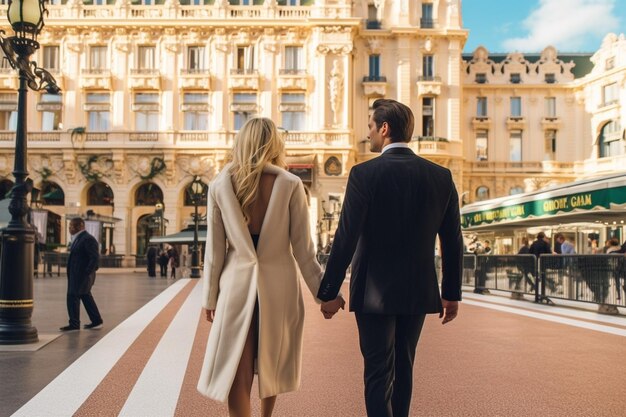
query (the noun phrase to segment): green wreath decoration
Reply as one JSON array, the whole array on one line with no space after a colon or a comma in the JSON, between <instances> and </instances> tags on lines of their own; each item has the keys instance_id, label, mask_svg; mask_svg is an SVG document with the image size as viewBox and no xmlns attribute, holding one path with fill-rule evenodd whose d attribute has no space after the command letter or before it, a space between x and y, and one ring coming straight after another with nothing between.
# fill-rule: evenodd
<instances>
[{"instance_id":1,"label":"green wreath decoration","mask_svg":"<svg viewBox=\"0 0 626 417\"><path fill-rule=\"evenodd\" d=\"M138 174L142 180L150 180L160 174L166 169L166 165L163 157L154 157L151 162L150 167L150 172L145 175Z\"/></svg>"},{"instance_id":2,"label":"green wreath decoration","mask_svg":"<svg viewBox=\"0 0 626 417\"><path fill-rule=\"evenodd\" d=\"M88 182L95 182L99 180L106 175L99 172L97 172L92 169L92 165L98 160L98 155L91 155L87 160L85 164L79 162L78 164L82 174ZM110 158L105 161L109 162L113 162Z\"/></svg>"}]
</instances>

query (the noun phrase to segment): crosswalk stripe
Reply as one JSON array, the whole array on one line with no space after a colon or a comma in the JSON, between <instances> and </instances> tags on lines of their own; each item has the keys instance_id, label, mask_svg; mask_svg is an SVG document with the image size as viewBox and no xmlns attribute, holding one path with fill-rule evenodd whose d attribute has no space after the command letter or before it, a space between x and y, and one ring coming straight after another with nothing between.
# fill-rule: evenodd
<instances>
[{"instance_id":1,"label":"crosswalk stripe","mask_svg":"<svg viewBox=\"0 0 626 417\"><path fill-rule=\"evenodd\" d=\"M119 415L126 417L136 417L142 415L156 417L162 416L167 417L174 415L181 387L188 363L198 323L196 319L201 305L201 285L195 285L193 290L166 331L143 370Z\"/></svg>"},{"instance_id":2,"label":"crosswalk stripe","mask_svg":"<svg viewBox=\"0 0 626 417\"><path fill-rule=\"evenodd\" d=\"M73 415L92 393L139 335L151 322L156 315L185 287L189 280L181 280L173 284L111 331L96 344L73 363L33 398L12 415L15 417L65 417Z\"/></svg>"}]
</instances>

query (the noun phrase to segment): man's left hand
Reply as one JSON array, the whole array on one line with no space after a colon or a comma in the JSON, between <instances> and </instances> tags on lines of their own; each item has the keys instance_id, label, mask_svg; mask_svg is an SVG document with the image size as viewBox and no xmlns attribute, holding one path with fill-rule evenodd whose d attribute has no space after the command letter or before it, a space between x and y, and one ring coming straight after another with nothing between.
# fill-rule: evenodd
<instances>
[{"instance_id":1,"label":"man's left hand","mask_svg":"<svg viewBox=\"0 0 626 417\"><path fill-rule=\"evenodd\" d=\"M439 319L443 317L442 324L445 324L455 319L458 315L459 303L458 301L449 301L442 298L442 303L444 311L440 313Z\"/></svg>"}]
</instances>

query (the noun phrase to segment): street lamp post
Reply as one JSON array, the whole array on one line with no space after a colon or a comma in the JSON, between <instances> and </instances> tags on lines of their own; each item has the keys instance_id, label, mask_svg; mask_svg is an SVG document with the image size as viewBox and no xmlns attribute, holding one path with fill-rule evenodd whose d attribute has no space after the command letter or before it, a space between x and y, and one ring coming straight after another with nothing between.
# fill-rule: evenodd
<instances>
[{"instance_id":1,"label":"street lamp post","mask_svg":"<svg viewBox=\"0 0 626 417\"><path fill-rule=\"evenodd\" d=\"M164 214L163 212L164 208L163 204L159 202L155 206L155 215L158 223L159 235L160 236L165 236L165 221Z\"/></svg>"},{"instance_id":2,"label":"street lamp post","mask_svg":"<svg viewBox=\"0 0 626 417\"><path fill-rule=\"evenodd\" d=\"M198 176L196 176L189 189L190 196L194 205L194 235L192 251L192 262L190 278L200 278L199 255L198 228L199 219L198 214L198 207L199 203L202 199L204 192L204 185Z\"/></svg>"},{"instance_id":3,"label":"street lamp post","mask_svg":"<svg viewBox=\"0 0 626 417\"><path fill-rule=\"evenodd\" d=\"M0 29L0 47L12 68L18 70L19 83L14 170L15 184L12 190L9 208L11 219L7 226L1 230L0 279L0 345L36 343L38 339L37 330L30 324L33 308L33 262L35 238L34 229L25 221L28 213L27 196L32 188L32 183L27 180L27 130L26 126L27 94L27 87L35 91L45 90L51 94L57 94L60 90L51 74L30 60L30 56L39 48L37 37L44 25L43 16L47 11L44 4L45 0L8 0L8 19L16 36L5 37L5 32Z\"/></svg>"}]
</instances>

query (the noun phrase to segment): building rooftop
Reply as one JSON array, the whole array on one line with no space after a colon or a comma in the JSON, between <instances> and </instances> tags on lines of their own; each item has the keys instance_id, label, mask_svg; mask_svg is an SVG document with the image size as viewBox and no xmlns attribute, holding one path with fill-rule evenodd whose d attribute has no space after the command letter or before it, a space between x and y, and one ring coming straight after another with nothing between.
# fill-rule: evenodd
<instances>
[{"instance_id":1,"label":"building rooftop","mask_svg":"<svg viewBox=\"0 0 626 417\"><path fill-rule=\"evenodd\" d=\"M556 55L558 59L565 63L572 61L576 64L572 69L572 73L576 79L582 78L583 77L590 73L594 66L591 60L593 53L566 53L560 54ZM489 53L488 58L495 63L500 63L511 53ZM541 53L524 53L523 55L526 60L531 63L537 62L541 57ZM463 60L470 62L473 58L473 52L462 54Z\"/></svg>"}]
</instances>

